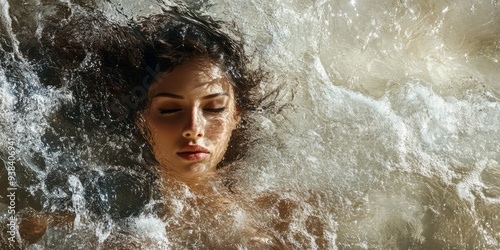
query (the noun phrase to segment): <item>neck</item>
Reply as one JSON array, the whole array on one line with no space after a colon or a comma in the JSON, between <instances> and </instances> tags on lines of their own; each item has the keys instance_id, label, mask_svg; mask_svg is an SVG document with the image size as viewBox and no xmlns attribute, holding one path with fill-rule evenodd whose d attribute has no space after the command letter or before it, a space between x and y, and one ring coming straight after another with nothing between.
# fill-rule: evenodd
<instances>
[{"instance_id":1,"label":"neck","mask_svg":"<svg viewBox=\"0 0 500 250\"><path fill-rule=\"evenodd\" d=\"M165 186L165 191L170 192L174 190L179 190L183 189L187 186L190 192L196 195L208 195L214 193L214 188L212 184L214 174L211 173L204 176L188 178L184 177L183 179L178 176L170 175L166 175L162 176L162 181L164 188Z\"/></svg>"}]
</instances>

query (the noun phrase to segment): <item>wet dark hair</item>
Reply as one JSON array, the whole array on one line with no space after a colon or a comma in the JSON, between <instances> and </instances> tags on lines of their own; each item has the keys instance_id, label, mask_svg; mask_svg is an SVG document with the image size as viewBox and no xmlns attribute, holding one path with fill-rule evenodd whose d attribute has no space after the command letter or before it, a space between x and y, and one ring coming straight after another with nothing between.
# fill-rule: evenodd
<instances>
[{"instance_id":1,"label":"wet dark hair","mask_svg":"<svg viewBox=\"0 0 500 250\"><path fill-rule=\"evenodd\" d=\"M255 106L247 92L256 85L255 72L250 73L247 67L248 61L245 56L240 35L236 30L229 30L222 22L218 22L207 16L199 16L190 11L173 8L163 13L138 19L138 29L145 41L143 69L139 83L147 89L155 77L159 74L172 71L177 66L188 61L200 59L213 63L220 67L232 81L233 86L235 89L237 105L244 110L251 109ZM137 106L138 110L144 109L146 100L142 99Z\"/></svg>"},{"instance_id":2,"label":"wet dark hair","mask_svg":"<svg viewBox=\"0 0 500 250\"><path fill-rule=\"evenodd\" d=\"M249 60L245 57L241 35L234 28L214 20L207 16L200 16L190 11L177 8L171 8L163 13L140 18L137 20L136 32L141 35L144 44L142 65L134 77L133 87L130 91L130 97L128 101L132 100L134 105L129 105L131 109L129 113L131 120L136 121L137 115L149 105L147 95L148 90L155 78L160 74L171 71L176 67L186 62L197 60L202 60L220 67L231 81L235 91L236 103L243 117L242 124L233 134L224 158L221 165L238 159L243 151L245 136L243 129L245 123L244 112L255 109L256 103L252 98L250 92L262 78L262 74L248 69ZM145 156L147 160L151 156Z\"/></svg>"}]
</instances>

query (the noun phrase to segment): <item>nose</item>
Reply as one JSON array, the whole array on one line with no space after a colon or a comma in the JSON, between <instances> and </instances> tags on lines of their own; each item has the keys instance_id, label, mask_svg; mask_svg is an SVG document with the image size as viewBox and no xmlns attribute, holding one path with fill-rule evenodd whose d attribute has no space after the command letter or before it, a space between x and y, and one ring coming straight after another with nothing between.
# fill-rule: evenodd
<instances>
[{"instance_id":1,"label":"nose","mask_svg":"<svg viewBox=\"0 0 500 250\"><path fill-rule=\"evenodd\" d=\"M204 124L205 122L203 116L198 109L194 108L192 108L188 113L182 135L186 138L191 139L195 139L195 140L203 137L204 135Z\"/></svg>"}]
</instances>

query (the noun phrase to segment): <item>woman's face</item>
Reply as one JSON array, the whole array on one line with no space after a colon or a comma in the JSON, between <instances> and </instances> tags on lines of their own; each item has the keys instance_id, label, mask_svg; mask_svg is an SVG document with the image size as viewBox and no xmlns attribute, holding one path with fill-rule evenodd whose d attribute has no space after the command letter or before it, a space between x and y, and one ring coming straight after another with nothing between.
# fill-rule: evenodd
<instances>
[{"instance_id":1,"label":"woman's face","mask_svg":"<svg viewBox=\"0 0 500 250\"><path fill-rule=\"evenodd\" d=\"M148 140L152 147L155 157L160 164L163 174L169 175L186 182L192 182L211 174L216 171L216 166L221 160L227 148L232 132L236 127L240 119L236 106L233 87L229 79L224 76L223 72L218 66L202 61L192 61L179 65L172 71L159 76L148 91L148 96L150 104L146 110L142 113L144 120L140 126L149 130L149 136Z\"/></svg>"}]
</instances>

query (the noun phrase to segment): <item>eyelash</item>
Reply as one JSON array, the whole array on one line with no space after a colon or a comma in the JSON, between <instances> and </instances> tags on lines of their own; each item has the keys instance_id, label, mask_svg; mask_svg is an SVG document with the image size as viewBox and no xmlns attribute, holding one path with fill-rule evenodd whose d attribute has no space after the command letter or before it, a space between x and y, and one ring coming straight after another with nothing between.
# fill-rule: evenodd
<instances>
[{"instance_id":1,"label":"eyelash","mask_svg":"<svg viewBox=\"0 0 500 250\"><path fill-rule=\"evenodd\" d=\"M159 113L162 114L173 114L177 112L183 110L181 109L159 109ZM205 108L204 110L209 112L216 113L223 113L221 112L225 111L226 107L221 107L223 108Z\"/></svg>"},{"instance_id":2,"label":"eyelash","mask_svg":"<svg viewBox=\"0 0 500 250\"><path fill-rule=\"evenodd\" d=\"M214 113L222 113L226 108L227 107L224 107L220 108L216 108L204 109L204 110Z\"/></svg>"},{"instance_id":3,"label":"eyelash","mask_svg":"<svg viewBox=\"0 0 500 250\"><path fill-rule=\"evenodd\" d=\"M162 114L172 114L181 110L182 109L159 109L159 113Z\"/></svg>"}]
</instances>

